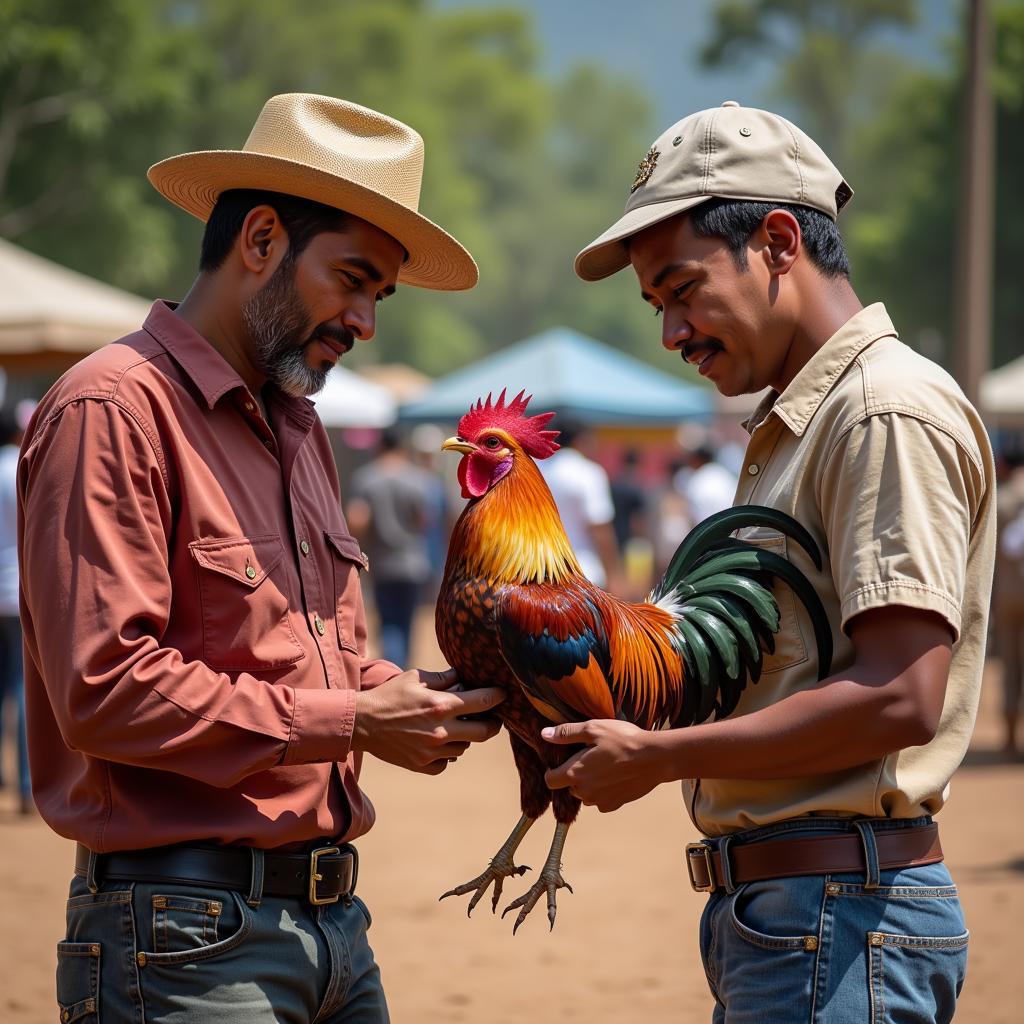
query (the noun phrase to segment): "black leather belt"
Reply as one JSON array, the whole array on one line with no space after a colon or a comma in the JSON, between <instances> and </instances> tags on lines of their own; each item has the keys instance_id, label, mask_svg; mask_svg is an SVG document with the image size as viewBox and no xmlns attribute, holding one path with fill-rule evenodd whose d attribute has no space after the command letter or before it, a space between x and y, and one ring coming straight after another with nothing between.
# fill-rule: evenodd
<instances>
[{"instance_id":1,"label":"black leather belt","mask_svg":"<svg viewBox=\"0 0 1024 1024\"><path fill-rule=\"evenodd\" d=\"M856 832L822 836L769 839L747 845L735 843L728 846L730 874L734 885L774 878L861 872L866 870L865 850L860 834ZM876 831L874 837L880 870L937 863L944 860L936 824L926 826ZM699 892L712 892L725 885L721 850L704 843L690 843L686 849L686 863L692 889Z\"/></svg>"},{"instance_id":2,"label":"black leather belt","mask_svg":"<svg viewBox=\"0 0 1024 1024\"><path fill-rule=\"evenodd\" d=\"M248 847L186 846L188 845L101 854L97 856L94 874L98 882L109 880L155 882L186 885L203 884L247 893L251 889L254 871L254 851ZM358 854L353 846L346 844L338 846L325 846L303 853L278 853L264 850L262 893L266 895L301 897L316 905L336 903L339 899L349 900L354 893L358 874ZM74 874L88 877L90 850L77 843Z\"/></svg>"}]
</instances>

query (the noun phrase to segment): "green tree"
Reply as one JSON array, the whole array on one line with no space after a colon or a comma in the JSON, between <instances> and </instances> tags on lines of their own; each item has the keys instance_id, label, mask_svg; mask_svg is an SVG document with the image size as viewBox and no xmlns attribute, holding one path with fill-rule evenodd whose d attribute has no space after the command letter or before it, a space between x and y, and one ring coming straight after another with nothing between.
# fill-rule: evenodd
<instances>
[{"instance_id":1,"label":"green tree","mask_svg":"<svg viewBox=\"0 0 1024 1024\"><path fill-rule=\"evenodd\" d=\"M847 233L858 287L865 297L880 297L887 303L905 340L948 365L952 362L954 303L959 285L954 279L965 54L959 41L949 70L913 69L894 91L889 104L873 121L864 121L854 140L863 155L864 180L856 201L860 208ZM994 76L997 145L993 331L992 358L996 366L1024 353L1024 297L1018 284L1018 269L1024 259L1024 241L1018 228L1024 217L1024 202L1019 187L1024 159L1024 4L1010 1L993 8Z\"/></svg>"},{"instance_id":2,"label":"green tree","mask_svg":"<svg viewBox=\"0 0 1024 1024\"><path fill-rule=\"evenodd\" d=\"M377 342L358 349L354 361L401 359L435 374L554 323L566 322L613 344L657 358L650 325L626 280L603 288L585 287L572 275L572 257L618 212L607 197L624 200L634 169L652 134L648 104L635 86L594 68L577 68L556 82L542 75L532 21L516 10L440 11L424 0L306 0L300 16L275 0L89 0L0 0L0 126L8 126L12 156L5 182L0 158L0 232L50 257L140 293L180 296L193 278L202 225L161 200L144 179L148 164L178 151L241 146L266 97L281 91L310 91L337 95L386 111L414 125L426 139L427 159L420 209L465 242L481 265L481 285L471 293L442 295L411 289L383 308ZM52 93L68 97L63 106L43 101Z\"/></svg>"},{"instance_id":3,"label":"green tree","mask_svg":"<svg viewBox=\"0 0 1024 1024\"><path fill-rule=\"evenodd\" d=\"M848 166L845 160L853 122L871 96L870 82L877 81L896 61L877 45L878 36L886 30L910 28L916 21L916 0L722 0L715 9L712 33L701 52L701 61L708 67L722 67L751 56L778 60L779 74L776 87L779 98L801 110L802 126L842 168Z\"/></svg>"}]
</instances>

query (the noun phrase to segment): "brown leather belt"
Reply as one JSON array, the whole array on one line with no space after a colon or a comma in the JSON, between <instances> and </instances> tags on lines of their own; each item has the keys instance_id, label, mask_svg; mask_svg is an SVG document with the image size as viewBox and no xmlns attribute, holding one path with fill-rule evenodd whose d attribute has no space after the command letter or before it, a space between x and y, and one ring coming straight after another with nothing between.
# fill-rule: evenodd
<instances>
[{"instance_id":1,"label":"brown leather belt","mask_svg":"<svg viewBox=\"0 0 1024 1024\"><path fill-rule=\"evenodd\" d=\"M732 884L736 886L750 882L783 877L864 872L867 866L863 841L859 831L837 835L768 839L751 844L729 843L727 849ZM875 831L874 835L880 870L937 863L944 860L936 824L924 826ZM686 848L686 863L691 885L695 891L710 893L725 885L720 850L704 843L690 843Z\"/></svg>"},{"instance_id":2,"label":"brown leather belt","mask_svg":"<svg viewBox=\"0 0 1024 1024\"><path fill-rule=\"evenodd\" d=\"M112 880L212 886L244 892L249 890L253 872L253 851L247 847L215 847L182 845L97 855L95 873L99 881ZM320 847L305 853L286 853L264 852L262 892L269 896L290 896L304 898L314 905L335 903L340 899L349 900L354 892L358 873L358 856L355 848L347 844ZM84 878L88 873L90 851L80 844L76 844L75 873Z\"/></svg>"}]
</instances>

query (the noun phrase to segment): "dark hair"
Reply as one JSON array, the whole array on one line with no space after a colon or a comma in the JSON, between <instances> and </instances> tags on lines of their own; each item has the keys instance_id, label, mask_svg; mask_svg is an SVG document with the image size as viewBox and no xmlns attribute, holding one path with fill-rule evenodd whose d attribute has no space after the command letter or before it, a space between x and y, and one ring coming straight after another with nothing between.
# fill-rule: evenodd
<instances>
[{"instance_id":1,"label":"dark hair","mask_svg":"<svg viewBox=\"0 0 1024 1024\"><path fill-rule=\"evenodd\" d=\"M746 244L768 214L775 209L782 209L792 214L800 226L803 248L813 264L824 277L849 277L850 267L846 249L836 223L823 212L801 205L716 198L701 204L688 213L694 231L698 236L721 238L730 250L737 266L743 270L747 267Z\"/></svg>"},{"instance_id":2,"label":"dark hair","mask_svg":"<svg viewBox=\"0 0 1024 1024\"><path fill-rule=\"evenodd\" d=\"M559 430L559 436L556 440L562 447L571 447L578 437L586 430L582 421L572 414L560 414L550 428Z\"/></svg>"},{"instance_id":3,"label":"dark hair","mask_svg":"<svg viewBox=\"0 0 1024 1024\"><path fill-rule=\"evenodd\" d=\"M224 263L242 228L245 218L254 207L265 204L274 208L289 239L288 259L295 260L316 235L330 231L339 231L350 216L343 211L306 199L270 191L250 189L233 189L221 193L207 222L202 242L199 265L200 271L214 271Z\"/></svg>"}]
</instances>

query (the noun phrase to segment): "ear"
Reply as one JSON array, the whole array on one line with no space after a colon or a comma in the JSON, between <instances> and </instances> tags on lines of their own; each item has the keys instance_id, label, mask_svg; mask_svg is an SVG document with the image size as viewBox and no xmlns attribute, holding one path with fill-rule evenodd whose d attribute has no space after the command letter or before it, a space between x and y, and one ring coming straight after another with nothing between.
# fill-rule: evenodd
<instances>
[{"instance_id":1,"label":"ear","mask_svg":"<svg viewBox=\"0 0 1024 1024\"><path fill-rule=\"evenodd\" d=\"M244 220L239 237L238 243L243 264L249 271L261 275L272 273L282 260L288 248L289 240L278 215L275 209L268 205L259 205L251 209Z\"/></svg>"},{"instance_id":2,"label":"ear","mask_svg":"<svg viewBox=\"0 0 1024 1024\"><path fill-rule=\"evenodd\" d=\"M759 229L759 240L762 246L762 254L770 273L774 276L786 274L791 270L799 254L802 243L802 237L799 223L789 211L777 209L767 213Z\"/></svg>"}]
</instances>

